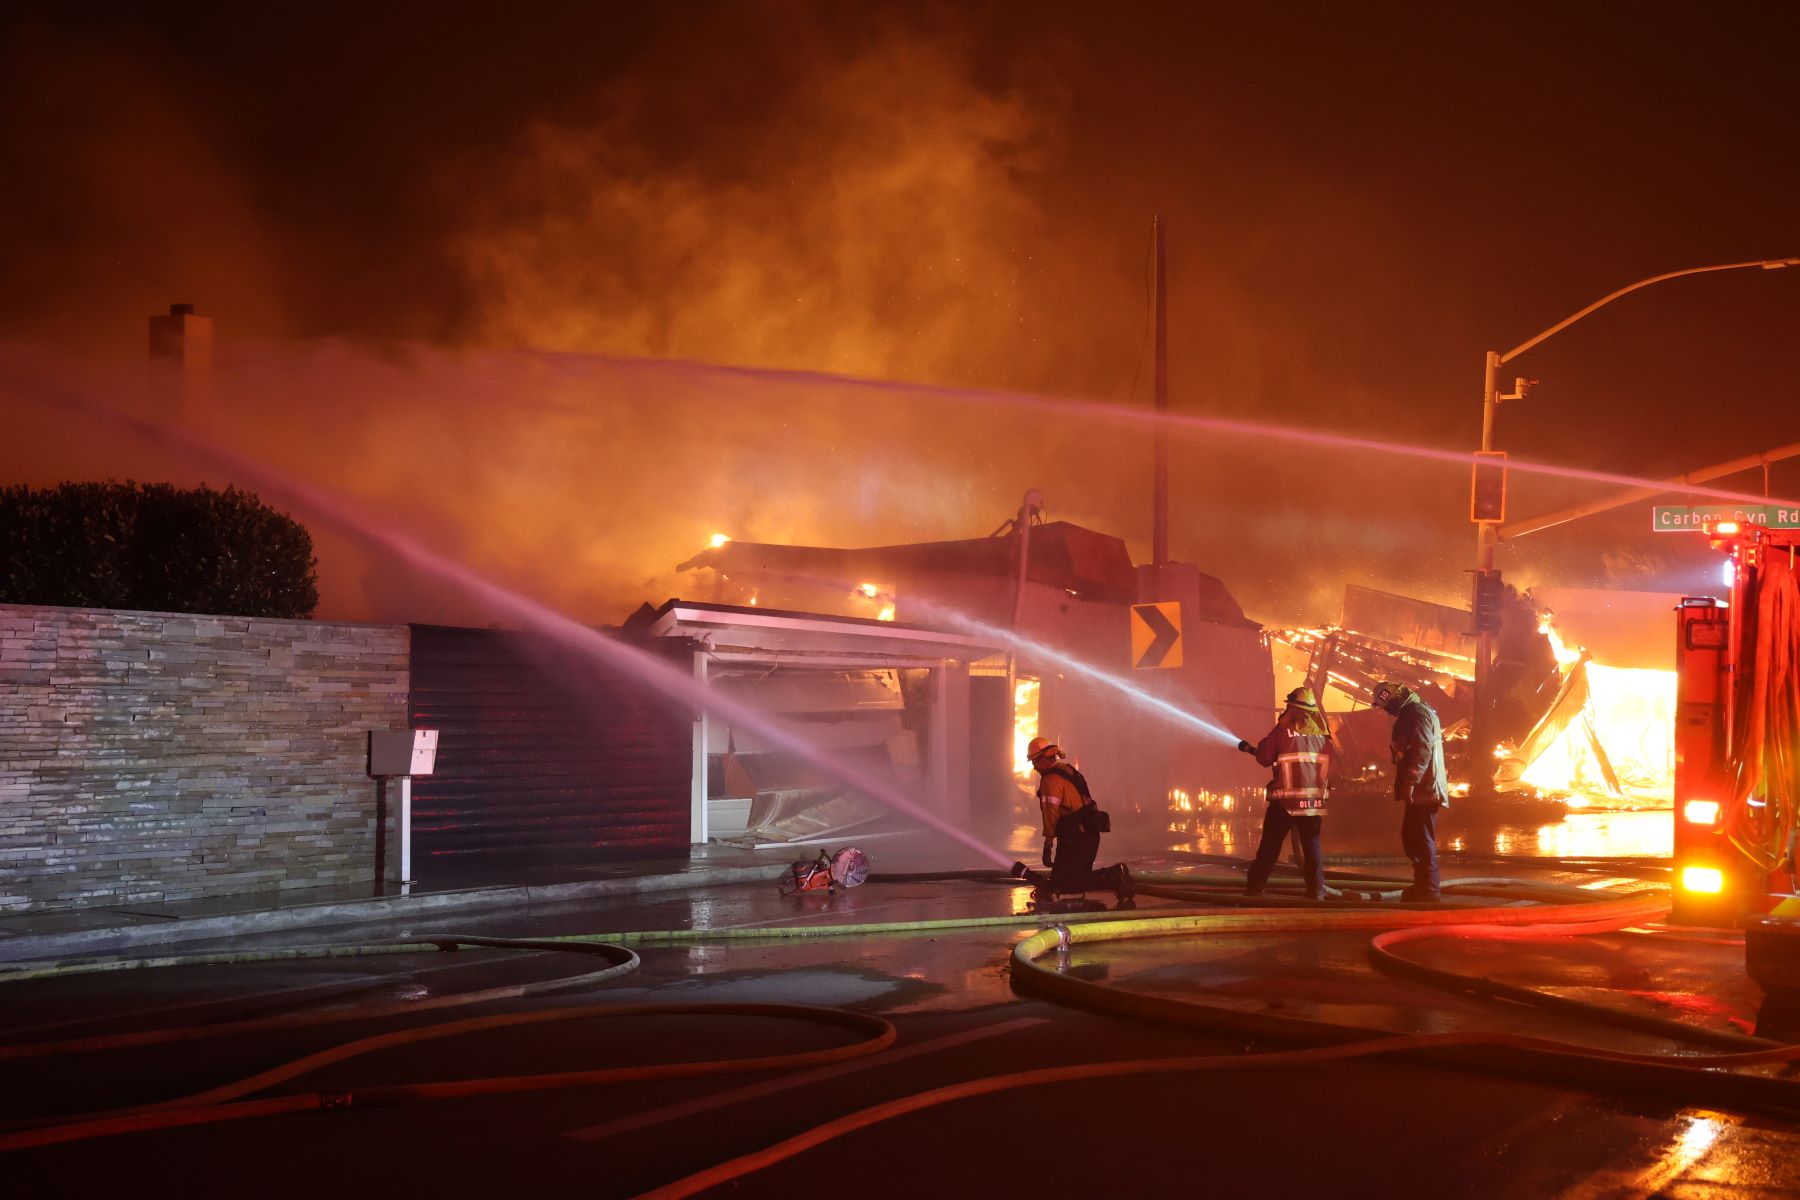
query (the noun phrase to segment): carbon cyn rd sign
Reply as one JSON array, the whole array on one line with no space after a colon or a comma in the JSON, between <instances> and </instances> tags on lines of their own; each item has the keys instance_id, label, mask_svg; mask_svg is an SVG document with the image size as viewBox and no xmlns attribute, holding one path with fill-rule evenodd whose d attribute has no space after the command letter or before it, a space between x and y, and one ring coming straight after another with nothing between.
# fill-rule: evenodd
<instances>
[{"instance_id":1,"label":"carbon cyn rd sign","mask_svg":"<svg viewBox=\"0 0 1800 1200\"><path fill-rule=\"evenodd\" d=\"M1177 601L1132 605L1130 618L1132 661L1136 669L1159 669L1178 668L1183 665L1183 650L1181 638L1181 605Z\"/></svg>"},{"instance_id":2,"label":"carbon cyn rd sign","mask_svg":"<svg viewBox=\"0 0 1800 1200\"><path fill-rule=\"evenodd\" d=\"M1704 505L1653 505L1653 530L1659 532L1699 532L1720 522L1735 521L1743 525L1756 525L1771 529L1788 530L1800 529L1800 506L1772 503L1741 505L1724 504Z\"/></svg>"}]
</instances>

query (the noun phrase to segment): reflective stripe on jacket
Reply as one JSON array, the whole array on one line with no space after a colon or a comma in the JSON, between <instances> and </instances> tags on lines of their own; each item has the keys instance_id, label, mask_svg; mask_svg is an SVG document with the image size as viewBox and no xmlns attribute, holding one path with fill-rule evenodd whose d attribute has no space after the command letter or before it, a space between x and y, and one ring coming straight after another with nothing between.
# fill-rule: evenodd
<instances>
[{"instance_id":1,"label":"reflective stripe on jacket","mask_svg":"<svg viewBox=\"0 0 1800 1200\"><path fill-rule=\"evenodd\" d=\"M1273 776L1267 790L1268 799L1279 804L1292 816L1323 816L1327 797L1332 744L1329 736L1298 733L1279 723L1258 745L1255 756L1259 763L1273 768Z\"/></svg>"},{"instance_id":2,"label":"reflective stripe on jacket","mask_svg":"<svg viewBox=\"0 0 1800 1200\"><path fill-rule=\"evenodd\" d=\"M1040 772L1038 796L1042 813L1044 837L1053 838L1057 836L1057 824L1064 815L1080 811L1087 803L1076 784L1067 775L1053 769Z\"/></svg>"}]
</instances>

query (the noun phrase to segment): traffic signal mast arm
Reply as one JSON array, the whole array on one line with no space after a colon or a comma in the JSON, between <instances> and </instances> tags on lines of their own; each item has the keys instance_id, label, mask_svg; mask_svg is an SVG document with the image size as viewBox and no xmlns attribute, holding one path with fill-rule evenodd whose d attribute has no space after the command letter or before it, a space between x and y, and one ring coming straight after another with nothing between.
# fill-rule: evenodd
<instances>
[{"instance_id":1,"label":"traffic signal mast arm","mask_svg":"<svg viewBox=\"0 0 1800 1200\"><path fill-rule=\"evenodd\" d=\"M1680 491L1686 486L1707 482L1800 455L1800 441L1773 448L1755 455L1746 456L1665 479L1662 487L1633 487L1565 509L1500 525L1496 534L1502 540L1524 536L1668 492ZM1771 503L1782 503L1779 499L1771 498ZM1800 507L1800 501L1793 501L1794 507Z\"/></svg>"}]
</instances>

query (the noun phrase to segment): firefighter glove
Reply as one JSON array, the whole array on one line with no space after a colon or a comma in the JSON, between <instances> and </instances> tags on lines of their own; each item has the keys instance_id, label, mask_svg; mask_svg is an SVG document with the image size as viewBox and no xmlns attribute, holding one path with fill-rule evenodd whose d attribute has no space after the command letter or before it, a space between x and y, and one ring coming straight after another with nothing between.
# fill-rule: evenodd
<instances>
[{"instance_id":1,"label":"firefighter glove","mask_svg":"<svg viewBox=\"0 0 1800 1200\"><path fill-rule=\"evenodd\" d=\"M1049 868L1053 866L1053 839L1045 838L1043 845L1043 849L1041 859L1044 867Z\"/></svg>"}]
</instances>

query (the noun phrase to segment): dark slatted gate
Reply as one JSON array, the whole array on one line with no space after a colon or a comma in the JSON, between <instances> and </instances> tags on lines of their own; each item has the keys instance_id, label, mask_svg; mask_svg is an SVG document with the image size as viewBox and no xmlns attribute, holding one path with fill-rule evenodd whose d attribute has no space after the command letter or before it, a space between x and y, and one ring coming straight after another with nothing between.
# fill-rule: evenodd
<instances>
[{"instance_id":1,"label":"dark slatted gate","mask_svg":"<svg viewBox=\"0 0 1800 1200\"><path fill-rule=\"evenodd\" d=\"M533 637L519 632L414 625L412 629L410 713L413 727L441 730L435 774L414 780L414 873L424 883L497 877L501 868L584 864L618 859L684 856L688 850L692 720L635 679L579 661ZM654 649L685 668L688 643L654 638Z\"/></svg>"}]
</instances>

